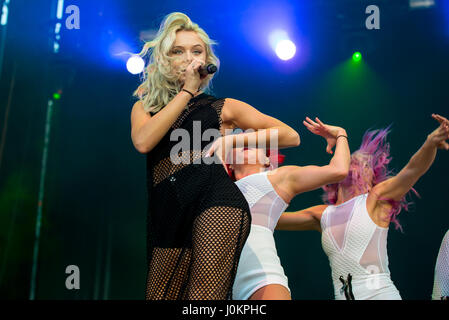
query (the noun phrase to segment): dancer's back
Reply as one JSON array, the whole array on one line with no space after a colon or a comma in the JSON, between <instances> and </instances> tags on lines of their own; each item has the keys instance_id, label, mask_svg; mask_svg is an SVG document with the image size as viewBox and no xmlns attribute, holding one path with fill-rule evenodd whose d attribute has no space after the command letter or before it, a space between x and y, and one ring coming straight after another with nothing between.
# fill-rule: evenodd
<instances>
[{"instance_id":1,"label":"dancer's back","mask_svg":"<svg viewBox=\"0 0 449 320\"><path fill-rule=\"evenodd\" d=\"M340 275L347 281L348 274L352 274L352 291L356 300L379 299L401 299L399 292L391 281L388 265L387 244L388 228L383 228L375 224L370 217L366 207L366 201L368 194L363 194L341 204L328 206L321 217L322 239L322 246L329 259L331 268L335 295L335 299L345 299L344 293L341 289L343 284L340 280Z\"/></svg>"}]
</instances>

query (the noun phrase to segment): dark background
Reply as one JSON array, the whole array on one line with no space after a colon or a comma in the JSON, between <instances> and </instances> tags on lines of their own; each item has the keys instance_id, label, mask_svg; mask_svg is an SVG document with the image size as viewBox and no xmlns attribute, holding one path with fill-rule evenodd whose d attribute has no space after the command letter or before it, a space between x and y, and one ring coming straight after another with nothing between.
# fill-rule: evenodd
<instances>
[{"instance_id":1,"label":"dark background","mask_svg":"<svg viewBox=\"0 0 449 320\"><path fill-rule=\"evenodd\" d=\"M80 30L65 29L67 14L63 15L59 54L52 53L57 0L10 0L8 26L1 26L4 56L0 81L0 131L4 142L0 163L0 297L4 299L29 299L32 262L47 109L47 102L56 91L62 90L61 99L54 102L45 179L36 299L144 299L146 268L145 252L146 212L145 157L134 149L130 136L130 113L134 100L132 96L140 78L127 72L123 56L113 55L120 51L139 52L143 43L139 35L142 30L157 30L164 16L174 11L184 12L220 44L214 49L221 62L221 68L214 78L212 92L217 96L239 99L287 123L300 133L303 143L297 148L282 150L287 155L286 164L325 164L329 161L324 141L308 132L302 124L303 118L318 116L325 122L345 127L349 135L351 149L356 150L366 129L393 126L389 138L393 160L390 166L398 172L438 124L429 115L436 112L448 117L449 31L449 1L437 1L433 9L409 10L408 1L182 1L94 0L65 1L64 8L74 3L80 10ZM399 216L404 232L390 228L388 240L389 264L393 280L404 299L430 299L435 261L442 238L449 225L446 205L448 152L439 151L434 164L415 186L422 199L414 197L412 211ZM333 292L328 260L321 248L320 233L275 231L275 236L279 255L289 281L293 299L333 299ZM268 33L275 28L285 28L297 46L296 56L287 62L279 60L268 45ZM288 211L297 210L320 203L321 190L295 197ZM81 273L81 290L65 289L65 267L77 264ZM380 8L380 30L367 30L365 8L373 3ZM351 62L352 53L357 50L363 54L363 60L358 65Z\"/></svg>"}]
</instances>

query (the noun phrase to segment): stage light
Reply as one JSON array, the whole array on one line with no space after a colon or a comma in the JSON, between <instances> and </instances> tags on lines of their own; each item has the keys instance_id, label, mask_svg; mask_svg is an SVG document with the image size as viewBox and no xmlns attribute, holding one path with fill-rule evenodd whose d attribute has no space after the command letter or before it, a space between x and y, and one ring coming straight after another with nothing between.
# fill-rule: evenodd
<instances>
[{"instance_id":1,"label":"stage light","mask_svg":"<svg viewBox=\"0 0 449 320\"><path fill-rule=\"evenodd\" d=\"M55 39L53 43L53 51L55 54L59 53L60 45L60 34L62 25L60 21L62 20L63 14L64 0L58 0L56 15L57 23L56 21L54 32L55 35Z\"/></svg>"},{"instance_id":2,"label":"stage light","mask_svg":"<svg viewBox=\"0 0 449 320\"><path fill-rule=\"evenodd\" d=\"M358 62L361 61L362 57L361 53L359 52L355 52L352 57L352 58L354 62Z\"/></svg>"},{"instance_id":3,"label":"stage light","mask_svg":"<svg viewBox=\"0 0 449 320\"><path fill-rule=\"evenodd\" d=\"M278 42L276 46L276 50L275 51L278 57L283 60L288 60L292 58L295 55L296 51L296 47L294 43L290 40L286 39Z\"/></svg>"},{"instance_id":4,"label":"stage light","mask_svg":"<svg viewBox=\"0 0 449 320\"><path fill-rule=\"evenodd\" d=\"M133 56L129 58L126 65L129 72L133 74L137 74L141 73L144 69L145 64L143 60L140 56L134 55Z\"/></svg>"},{"instance_id":5,"label":"stage light","mask_svg":"<svg viewBox=\"0 0 449 320\"><path fill-rule=\"evenodd\" d=\"M278 57L283 60L289 60L295 55L296 51L296 47L294 43L290 39L286 31L284 30L278 29L271 32L269 36L269 41L270 45L275 52Z\"/></svg>"},{"instance_id":6,"label":"stage light","mask_svg":"<svg viewBox=\"0 0 449 320\"><path fill-rule=\"evenodd\" d=\"M8 15L9 11L8 7L10 0L6 0L3 4L2 9L0 22L2 26L5 26L7 23L8 19Z\"/></svg>"},{"instance_id":7,"label":"stage light","mask_svg":"<svg viewBox=\"0 0 449 320\"><path fill-rule=\"evenodd\" d=\"M53 99L55 100L59 100L61 97L62 96L58 93L54 93L53 95Z\"/></svg>"},{"instance_id":8,"label":"stage light","mask_svg":"<svg viewBox=\"0 0 449 320\"><path fill-rule=\"evenodd\" d=\"M433 0L409 0L409 5L410 9L423 9L430 8L435 6L435 1Z\"/></svg>"},{"instance_id":9,"label":"stage light","mask_svg":"<svg viewBox=\"0 0 449 320\"><path fill-rule=\"evenodd\" d=\"M64 4L64 0L58 0L57 11L56 15L57 19L62 19L63 15Z\"/></svg>"}]
</instances>

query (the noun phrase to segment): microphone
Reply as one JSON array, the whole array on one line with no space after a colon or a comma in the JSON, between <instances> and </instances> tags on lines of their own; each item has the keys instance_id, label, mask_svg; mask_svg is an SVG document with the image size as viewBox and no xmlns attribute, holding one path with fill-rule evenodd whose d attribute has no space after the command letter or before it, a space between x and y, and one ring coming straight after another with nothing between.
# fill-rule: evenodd
<instances>
[{"instance_id":1,"label":"microphone","mask_svg":"<svg viewBox=\"0 0 449 320\"><path fill-rule=\"evenodd\" d=\"M201 77L204 77L208 75L208 74L212 74L216 72L217 71L217 67L213 64L208 64L208 65L204 67L202 65L198 70L198 71Z\"/></svg>"}]
</instances>

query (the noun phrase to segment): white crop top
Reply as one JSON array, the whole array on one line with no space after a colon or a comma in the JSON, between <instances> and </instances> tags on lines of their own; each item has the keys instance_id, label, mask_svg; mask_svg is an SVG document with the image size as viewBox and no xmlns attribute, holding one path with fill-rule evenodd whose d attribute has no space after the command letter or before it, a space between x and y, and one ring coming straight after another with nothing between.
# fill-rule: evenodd
<instances>
[{"instance_id":1,"label":"white crop top","mask_svg":"<svg viewBox=\"0 0 449 320\"><path fill-rule=\"evenodd\" d=\"M339 283L338 277L342 276L346 277L349 272L356 278L363 278L371 274L390 274L388 266L387 243L388 228L383 228L375 224L372 220L366 208L366 201L368 194L363 194L339 205L332 205L327 207L323 213L321 219L322 235L322 246L329 259L332 271L332 275L334 283Z\"/></svg>"},{"instance_id":2,"label":"white crop top","mask_svg":"<svg viewBox=\"0 0 449 320\"><path fill-rule=\"evenodd\" d=\"M273 232L281 215L289 205L280 197L267 177L268 171L264 172L258 173L247 176L235 182L248 202L251 211L252 219L252 224L263 226L270 229Z\"/></svg>"}]
</instances>

